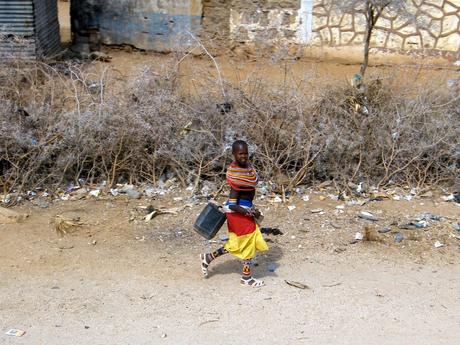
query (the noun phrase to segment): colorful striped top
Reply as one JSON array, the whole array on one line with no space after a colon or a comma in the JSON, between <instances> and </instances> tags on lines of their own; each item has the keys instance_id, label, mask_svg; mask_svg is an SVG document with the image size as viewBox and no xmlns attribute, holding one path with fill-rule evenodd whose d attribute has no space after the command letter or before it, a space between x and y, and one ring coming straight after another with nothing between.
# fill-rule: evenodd
<instances>
[{"instance_id":1,"label":"colorful striped top","mask_svg":"<svg viewBox=\"0 0 460 345\"><path fill-rule=\"evenodd\" d=\"M245 168L239 166L236 162L232 162L227 170L226 176L226 180L229 185L233 189L240 191L251 191L255 189L257 185L258 181L258 175L255 169L252 164L248 163L248 166Z\"/></svg>"}]
</instances>

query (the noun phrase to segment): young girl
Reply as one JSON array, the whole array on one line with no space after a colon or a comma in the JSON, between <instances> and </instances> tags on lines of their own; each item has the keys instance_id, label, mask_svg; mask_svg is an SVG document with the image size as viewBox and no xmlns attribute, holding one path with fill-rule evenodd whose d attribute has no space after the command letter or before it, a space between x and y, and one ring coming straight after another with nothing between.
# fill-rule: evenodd
<instances>
[{"instance_id":1,"label":"young girl","mask_svg":"<svg viewBox=\"0 0 460 345\"><path fill-rule=\"evenodd\" d=\"M208 266L212 261L223 254L230 253L243 260L243 269L240 283L245 286L260 287L264 285L264 281L253 278L251 274L251 270L252 260L258 251L262 252L268 250L268 246L264 240L255 219L260 217L260 212L254 207L253 203L258 177L256 170L249 161L248 146L246 142L241 140L236 140L232 146L232 151L234 159L227 171L226 178L227 182L231 188L229 199L226 204L227 208L227 222L229 234L229 240L221 247L213 252L200 255L202 272L207 279L208 273Z\"/></svg>"}]
</instances>

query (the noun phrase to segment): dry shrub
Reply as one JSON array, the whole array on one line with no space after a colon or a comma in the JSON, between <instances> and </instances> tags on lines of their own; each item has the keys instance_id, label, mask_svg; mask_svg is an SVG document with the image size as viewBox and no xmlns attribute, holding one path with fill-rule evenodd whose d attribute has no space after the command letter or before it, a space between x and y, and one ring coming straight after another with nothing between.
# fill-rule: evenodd
<instances>
[{"instance_id":1,"label":"dry shrub","mask_svg":"<svg viewBox=\"0 0 460 345\"><path fill-rule=\"evenodd\" d=\"M231 158L229 148L235 138L247 139L254 153L254 160L264 180L273 182L273 187L287 190L317 180L333 179L344 186L347 181L364 181L381 186L391 183L423 185L453 181L459 172L460 147L459 142L459 100L457 94L437 85L398 85L390 78L369 82L367 89L360 93L346 82L325 80L310 77L300 82L268 86L255 77L238 84L225 84L225 98L216 91L215 82L209 84L209 75L203 74L203 88L196 88L191 95L178 92L177 65L149 67L132 80L122 79L115 70L97 65L83 66L76 62L45 64L39 62L28 64L14 62L0 70L0 176L4 192L40 186L57 187L82 179L93 183L106 180L108 186L124 181L157 183L160 178L175 176L185 185L192 183L197 186L200 179L221 179ZM231 109L221 105L224 101L231 104Z\"/></svg>"}]
</instances>

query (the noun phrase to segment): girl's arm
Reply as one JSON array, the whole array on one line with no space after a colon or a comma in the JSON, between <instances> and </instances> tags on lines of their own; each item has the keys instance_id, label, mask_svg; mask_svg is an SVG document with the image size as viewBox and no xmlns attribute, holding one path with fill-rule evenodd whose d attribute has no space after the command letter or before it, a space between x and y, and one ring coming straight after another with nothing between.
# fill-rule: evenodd
<instances>
[{"instance_id":1,"label":"girl's arm","mask_svg":"<svg viewBox=\"0 0 460 345\"><path fill-rule=\"evenodd\" d=\"M233 188L230 190L229 201L229 209L235 212L242 214L246 216L254 216L254 209L248 209L236 204L239 197L239 193L236 189L235 191Z\"/></svg>"}]
</instances>

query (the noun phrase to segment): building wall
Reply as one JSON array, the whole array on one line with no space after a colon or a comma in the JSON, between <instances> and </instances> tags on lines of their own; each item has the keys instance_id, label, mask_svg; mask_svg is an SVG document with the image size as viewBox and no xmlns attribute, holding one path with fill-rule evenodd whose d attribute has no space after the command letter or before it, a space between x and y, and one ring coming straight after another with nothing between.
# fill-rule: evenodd
<instances>
[{"instance_id":1,"label":"building wall","mask_svg":"<svg viewBox=\"0 0 460 345\"><path fill-rule=\"evenodd\" d=\"M98 31L98 37L102 43L119 45L126 44L142 49L161 51L167 51L180 49L185 46L189 45L192 39L191 35L198 32L201 26L202 6L200 0L177 0L173 1L163 0L75 0L71 1L72 30L76 35L77 42L81 45L87 36L90 41L91 32Z\"/></svg>"},{"instance_id":2,"label":"building wall","mask_svg":"<svg viewBox=\"0 0 460 345\"><path fill-rule=\"evenodd\" d=\"M422 49L460 52L460 0L423 0L419 1L411 0L410 13L415 16L415 20L392 13L384 12L376 25L372 41L372 47L402 50ZM337 15L331 9L330 0L316 0L313 8L312 45L342 46L360 45L364 42L365 24L365 19L363 14L352 12Z\"/></svg>"},{"instance_id":3,"label":"building wall","mask_svg":"<svg viewBox=\"0 0 460 345\"><path fill-rule=\"evenodd\" d=\"M76 10L72 20L73 32L78 32L75 28L97 26L100 33L100 40L107 44L130 44L138 48L161 51L176 50L186 47L192 43L190 32L199 37L208 45L223 50L237 46L260 46L277 47L288 45L303 47L317 46L330 47L352 46L361 47L364 39L365 23L363 14L356 12L338 13L332 10L330 0L79 0L71 0ZM378 22L374 32L372 47L397 50L421 50L425 52L438 51L460 53L460 0L407 0L413 5L411 10L417 19L417 25L394 14L385 13ZM89 15L74 26L75 17L82 15L87 11Z\"/></svg>"}]
</instances>

